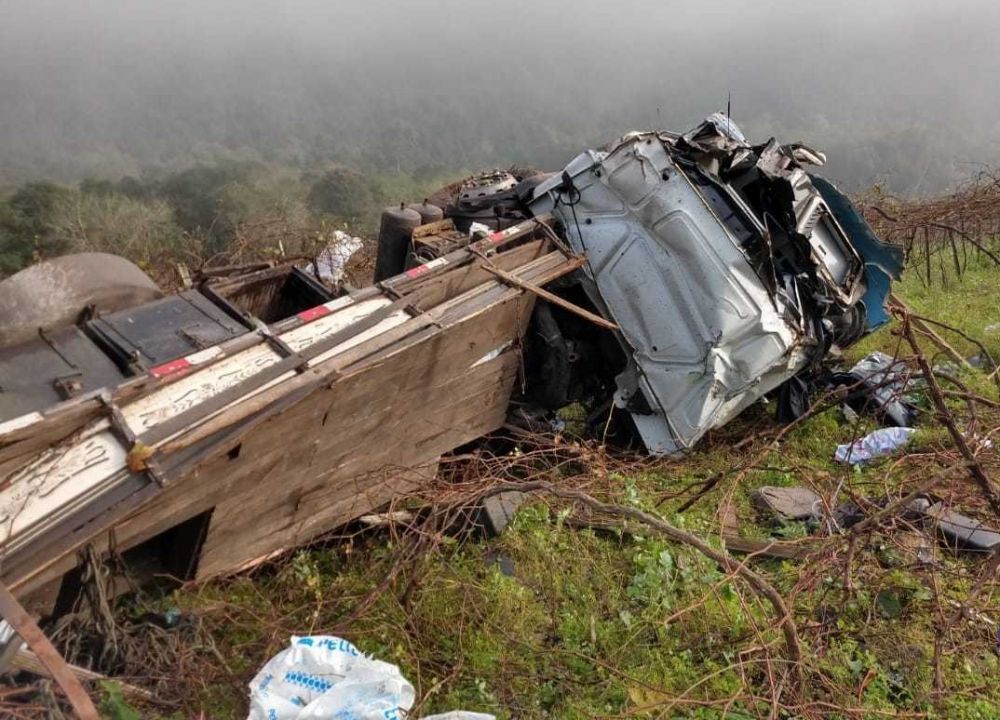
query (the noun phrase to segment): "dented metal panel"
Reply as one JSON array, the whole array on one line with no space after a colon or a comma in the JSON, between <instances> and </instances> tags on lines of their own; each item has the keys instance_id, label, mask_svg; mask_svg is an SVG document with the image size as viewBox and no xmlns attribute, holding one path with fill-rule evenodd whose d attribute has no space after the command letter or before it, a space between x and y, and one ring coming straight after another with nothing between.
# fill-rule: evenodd
<instances>
[{"instance_id":1,"label":"dented metal panel","mask_svg":"<svg viewBox=\"0 0 1000 720\"><path fill-rule=\"evenodd\" d=\"M580 196L575 204L556 203L555 211L562 215L573 249L588 253L588 271L610 316L618 323L632 354L635 369L619 377L616 403L630 410L650 452L669 453L691 446L706 430L770 390L805 364L805 354L795 351L796 330L782 319L782 302L770 295L721 219L710 208L654 137L639 137L621 144L610 153L587 153L571 163L573 184Z\"/></svg>"}]
</instances>

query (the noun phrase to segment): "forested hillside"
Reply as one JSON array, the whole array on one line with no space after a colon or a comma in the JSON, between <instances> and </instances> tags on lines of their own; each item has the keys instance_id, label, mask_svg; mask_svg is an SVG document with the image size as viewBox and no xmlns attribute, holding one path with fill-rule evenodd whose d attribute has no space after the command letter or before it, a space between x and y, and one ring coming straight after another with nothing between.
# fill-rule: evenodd
<instances>
[{"instance_id":1,"label":"forested hillside","mask_svg":"<svg viewBox=\"0 0 1000 720\"><path fill-rule=\"evenodd\" d=\"M632 130L654 126L682 131L731 101L734 118L753 139L806 140L829 153L829 176L853 189L881 182L897 193L940 193L970 174L976 165L1000 162L1000 98L995 91L1000 55L994 51L1000 8L985 3L844 2L834 11L778 0L742 5L716 1L693 3L601 2L493 3L442 1L426 7L399 2L216 2L118 3L108 0L80 5L43 0L4 7L0 33L0 183L10 186L32 179L75 183L91 176L109 180L177 172L222 158L317 171L335 163L369 174L429 175L519 162L555 170L577 153Z\"/></svg>"}]
</instances>

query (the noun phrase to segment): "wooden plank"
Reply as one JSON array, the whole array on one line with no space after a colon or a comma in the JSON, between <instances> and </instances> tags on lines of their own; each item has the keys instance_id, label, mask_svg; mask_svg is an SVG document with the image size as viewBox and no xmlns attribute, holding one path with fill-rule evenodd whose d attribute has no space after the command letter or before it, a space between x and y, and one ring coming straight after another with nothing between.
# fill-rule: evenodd
<instances>
[{"instance_id":1,"label":"wooden plank","mask_svg":"<svg viewBox=\"0 0 1000 720\"><path fill-rule=\"evenodd\" d=\"M300 357L308 361L366 331L403 309L407 303L405 299L382 307L342 329L300 350L298 356L286 357L217 394L209 400L201 403L179 413L142 434L140 441L144 444L152 447L232 403L247 397L255 390L289 372L296 370L301 364Z\"/></svg>"},{"instance_id":2,"label":"wooden plank","mask_svg":"<svg viewBox=\"0 0 1000 720\"><path fill-rule=\"evenodd\" d=\"M35 622L10 592L6 586L0 583L0 613L3 617L37 656L42 665L62 689L77 716L81 720L100 720L96 708L77 677L69 669L65 661L54 647Z\"/></svg>"},{"instance_id":3,"label":"wooden plank","mask_svg":"<svg viewBox=\"0 0 1000 720\"><path fill-rule=\"evenodd\" d=\"M600 327L611 330L618 330L618 326L602 317L586 310L548 291L541 287L497 267L491 263L486 263L484 269L500 278L505 282L511 285L528 291L547 301ZM581 257L576 259L574 266L579 267L585 263L585 258Z\"/></svg>"},{"instance_id":4,"label":"wooden plank","mask_svg":"<svg viewBox=\"0 0 1000 720\"><path fill-rule=\"evenodd\" d=\"M52 673L42 662L36 653L27 648L21 648L13 659L12 666L17 669L44 677L52 678ZM115 678L114 682L120 687L124 696L138 701L162 704L166 704L152 692L127 682L123 682L120 678ZM97 683L109 680L109 677L85 668L67 662L67 669L80 680Z\"/></svg>"},{"instance_id":5,"label":"wooden plank","mask_svg":"<svg viewBox=\"0 0 1000 720\"><path fill-rule=\"evenodd\" d=\"M472 243L467 247L456 250L444 256L410 269L401 274L385 280L379 284L383 287L400 294L409 292L416 284L430 276L440 274L457 265L471 262L477 253L490 253L541 230L542 225L551 221L551 216L546 215L524 221L504 230L492 233L485 239Z\"/></svg>"},{"instance_id":6,"label":"wooden plank","mask_svg":"<svg viewBox=\"0 0 1000 720\"><path fill-rule=\"evenodd\" d=\"M243 419L259 411L286 394L317 385L334 376L360 371L361 367L352 367L352 364L387 347L397 352L412 344L425 340L428 335L418 332L430 324L440 325L455 322L469 312L468 303L478 296L481 310L489 302L494 302L505 292L499 286L478 286L468 292L468 296L459 296L404 324L371 339L335 357L333 361L303 373L300 377L291 379L231 408L225 413L200 426L192 427L180 437L161 446L162 453L171 453L206 438L234 421ZM525 266L524 273L533 276L537 272L541 278L550 278L557 267L561 270L564 266L558 254L551 253ZM380 356L380 361L387 360L390 356Z\"/></svg>"},{"instance_id":7,"label":"wooden plank","mask_svg":"<svg viewBox=\"0 0 1000 720\"><path fill-rule=\"evenodd\" d=\"M236 563L232 554L247 545L253 548L251 555L262 555L268 549L304 541L303 533L319 532L349 519L349 512L361 514L381 504L388 498L379 492L373 498L365 495L366 482L350 480L366 468L378 469L378 465L409 466L498 427L504 420L509 389L516 376L517 359L513 352L465 373L466 389L480 389L473 402L465 396L461 385L450 383L451 364L439 363L437 370L416 359L399 358L396 372L390 372L394 365L382 366L384 376L374 382L384 387L383 396L392 396L393 414L363 412L372 401L367 387L358 387L353 398L331 391L334 400L316 396L314 402L305 402L298 408L299 418L285 417L281 425L302 431L288 434L282 443L264 438L251 451L272 468L258 487L276 487L276 495L286 498L287 508L267 510L251 497L237 497L216 504L199 574L222 572L226 565ZM352 430L325 442L310 427L323 431L323 417L333 411L341 426ZM315 521L304 522L304 530L287 527L292 518L306 506ZM461 354L459 366L474 363L482 346L472 353L459 353L465 338L453 342L456 352ZM276 534L276 528L256 531L261 518L272 515L279 529L287 529L284 535ZM505 303L507 322L517 322L518 301ZM441 423L434 417L445 415L444 426L454 428L454 434L443 433ZM249 529L254 538L242 537L238 542L233 534ZM290 459L301 453L306 460L289 467ZM375 458L356 452L360 444L375 455ZM286 451L290 435L294 436L295 450ZM484 377L497 377L491 385L484 388ZM338 486L343 496L324 497L323 492L338 493ZM476 335L482 334L482 327L470 327ZM315 512L315 508L330 508L326 513ZM446 413L465 412L461 418ZM250 451L245 441L241 455ZM415 368L427 367L423 372L412 372ZM435 357L448 356L435 351Z\"/></svg>"},{"instance_id":8,"label":"wooden plank","mask_svg":"<svg viewBox=\"0 0 1000 720\"><path fill-rule=\"evenodd\" d=\"M44 584L73 564L68 552L93 538L103 544L102 530L115 522L119 550L125 549L252 487L291 457L307 471L305 480L328 478L330 467L356 475L368 475L373 468L356 449L377 436L383 444L392 444L392 438L377 433L387 428L393 402L422 392L425 406L428 391L443 387L440 413L480 409L495 400L499 414L491 423L501 423L510 387L505 385L475 403L454 402L448 386L468 368L523 334L534 298L520 290L491 282L482 283L411 320L414 332L381 346L377 337L340 355L322 366L292 379L300 385L282 389L286 405L242 421L213 437L195 466L186 466L174 485L134 512L127 503L83 524L57 544L40 568L26 564L4 566L5 575L21 593ZM308 436L313 428L325 425L330 415L354 418L376 418L376 426L357 424L367 429L363 437L348 437L342 445L325 436L318 440L323 452L301 445L303 453L290 453L289 437L299 433ZM545 247L540 244L523 251L520 247L495 257L517 252L508 262L531 260L517 268L518 276L540 284L565 273L570 266L561 252L535 257ZM413 444L432 456L488 431L463 420L462 424L471 435L458 439L448 436L449 426L434 427L433 417ZM427 293L438 292L446 296L480 279L476 271L463 270L444 292L432 285L417 284ZM424 315L432 316L441 327L426 327ZM238 461L226 454L242 442ZM435 452L437 440L454 444ZM410 465L422 459L414 454L405 461ZM327 384L322 389L309 385L318 382Z\"/></svg>"},{"instance_id":9,"label":"wooden plank","mask_svg":"<svg viewBox=\"0 0 1000 720\"><path fill-rule=\"evenodd\" d=\"M263 479L254 492L231 497L216 505L199 566L198 578L222 573L254 557L299 544L382 505L393 498L414 490L425 477L400 472L406 468L436 457L471 437L476 437L499 426L505 419L508 393L516 377L517 357L510 353L500 364L503 372L496 378L496 369L480 366L459 385L449 388L454 397L445 408L435 403L415 406L422 398L415 394L397 406L407 422L394 423L380 431L368 425L346 433L337 448L318 448L311 461L317 467L342 449L352 460L315 475L313 482L300 482L284 467ZM345 446L361 441L370 437L370 456L362 458ZM364 473L365 466L379 469Z\"/></svg>"},{"instance_id":10,"label":"wooden plank","mask_svg":"<svg viewBox=\"0 0 1000 720\"><path fill-rule=\"evenodd\" d=\"M0 423L0 478L6 477L39 452L63 439L105 411L105 404L100 398L102 390L58 404L37 416L30 425L5 430ZM418 299L424 307L434 304L435 298L445 299L465 291L480 277L482 273L466 271L463 265L456 265L442 272L416 279L405 278L408 291L417 291L429 280L438 280L436 289ZM113 403L119 404L128 403L149 394L159 388L181 379L181 375L158 377L146 375L130 379L111 390ZM253 346L267 342L261 333L250 332L218 345L220 353L203 367L219 362ZM510 270L529 256L538 257L529 251L518 253L499 253L496 257L497 266ZM272 332L280 334L302 325L303 320L293 317L272 325ZM378 287L368 287L351 294L350 299L356 303L379 296ZM507 245L527 232L522 229L504 236L500 245ZM544 241L538 241L533 248L541 248Z\"/></svg>"},{"instance_id":11,"label":"wooden plank","mask_svg":"<svg viewBox=\"0 0 1000 720\"><path fill-rule=\"evenodd\" d=\"M788 559L801 559L817 549L816 543L801 543L777 540L765 540L753 538L745 538L729 533L724 533L722 538L727 550L741 553Z\"/></svg>"},{"instance_id":12,"label":"wooden plank","mask_svg":"<svg viewBox=\"0 0 1000 720\"><path fill-rule=\"evenodd\" d=\"M456 232L454 222L450 217L442 220L422 225L415 228L412 234L412 239L417 240L429 236Z\"/></svg>"},{"instance_id":13,"label":"wooden plank","mask_svg":"<svg viewBox=\"0 0 1000 720\"><path fill-rule=\"evenodd\" d=\"M61 403L38 415L30 425L3 432L0 425L0 477L4 477L36 453L56 443L103 413L106 408L100 397L102 390ZM412 300L425 308L451 298L488 279L481 270L459 265L448 270L410 283L410 291L421 293ZM154 391L158 388L182 379L180 375L161 378L145 376L130 379L113 389L112 401L119 404L133 401ZM266 342L265 336L251 332L218 345L221 354L201 367L208 367L251 347ZM530 244L530 250L519 247L497 255L494 260L499 267L509 270L539 256L545 241L541 240ZM272 332L282 334L303 324L300 319L293 317L272 325ZM368 287L351 294L350 299L356 304L380 295L378 288ZM423 290L429 284L433 289Z\"/></svg>"},{"instance_id":14,"label":"wooden plank","mask_svg":"<svg viewBox=\"0 0 1000 720\"><path fill-rule=\"evenodd\" d=\"M429 277L421 284L414 288L407 296L412 298L414 304L423 309L428 309L462 294L482 284L493 280L494 276L477 263L470 263L456 267L452 271ZM547 254L547 241L543 239L529 242L494 257L495 265L505 270L515 270Z\"/></svg>"}]
</instances>

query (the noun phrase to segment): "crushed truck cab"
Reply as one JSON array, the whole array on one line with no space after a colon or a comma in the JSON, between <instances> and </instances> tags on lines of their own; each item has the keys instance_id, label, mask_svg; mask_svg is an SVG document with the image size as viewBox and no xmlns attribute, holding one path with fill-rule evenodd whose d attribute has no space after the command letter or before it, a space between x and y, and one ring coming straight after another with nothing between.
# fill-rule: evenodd
<instances>
[{"instance_id":1,"label":"crushed truck cab","mask_svg":"<svg viewBox=\"0 0 1000 720\"><path fill-rule=\"evenodd\" d=\"M824 180L822 193L803 166L823 163L822 155L802 145L778 145L774 140L753 148L727 117L716 113L689 134L632 133L605 150L584 152L534 189L530 207L536 213L550 212L560 220L567 243L588 258L582 283L594 305L615 324L628 363L616 379L615 405L629 412L646 447L655 454L674 453L691 447L709 429L722 425L752 403L883 322L889 277L898 277L902 264L901 251L863 233L867 227L844 196Z\"/></svg>"}]
</instances>

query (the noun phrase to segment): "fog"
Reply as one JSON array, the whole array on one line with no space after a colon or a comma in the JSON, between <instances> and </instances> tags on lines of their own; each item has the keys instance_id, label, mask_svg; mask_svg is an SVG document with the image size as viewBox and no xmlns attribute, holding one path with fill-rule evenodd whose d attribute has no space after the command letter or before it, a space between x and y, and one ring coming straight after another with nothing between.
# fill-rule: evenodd
<instances>
[{"instance_id":1,"label":"fog","mask_svg":"<svg viewBox=\"0 0 1000 720\"><path fill-rule=\"evenodd\" d=\"M921 0L705 2L575 0L571 2L448 0L434 2L215 0L128 1L0 0L0 183L42 178L68 180L155 172L225 155L307 168L337 163L379 172L421 173L523 163L554 169L577 153L635 128L687 129L731 98L734 119L753 140L804 140L829 153L828 175L853 189L879 182L900 193L927 193L945 190L987 165L1000 163L1000 39L1000 3L988 0Z\"/></svg>"}]
</instances>

